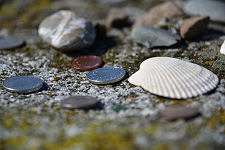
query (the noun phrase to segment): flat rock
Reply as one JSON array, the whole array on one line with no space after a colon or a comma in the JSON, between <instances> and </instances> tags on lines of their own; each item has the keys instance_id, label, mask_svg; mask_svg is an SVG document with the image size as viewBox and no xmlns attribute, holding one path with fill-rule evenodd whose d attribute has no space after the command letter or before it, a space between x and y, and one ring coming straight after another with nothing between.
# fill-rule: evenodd
<instances>
[{"instance_id":1,"label":"flat rock","mask_svg":"<svg viewBox=\"0 0 225 150\"><path fill-rule=\"evenodd\" d=\"M189 119L197 116L201 113L197 110L199 109L193 108L182 106L172 106L174 107L169 107L165 109L165 110L160 113L160 115L164 118L169 121L171 121L179 119Z\"/></svg>"},{"instance_id":2,"label":"flat rock","mask_svg":"<svg viewBox=\"0 0 225 150\"><path fill-rule=\"evenodd\" d=\"M215 0L188 0L184 5L184 9L185 13L186 13L190 15L195 15L210 16L210 19L213 21L221 22L225 23L225 3L221 1Z\"/></svg>"},{"instance_id":3,"label":"flat rock","mask_svg":"<svg viewBox=\"0 0 225 150\"><path fill-rule=\"evenodd\" d=\"M225 39L221 47L220 52L221 54L225 55Z\"/></svg>"},{"instance_id":4,"label":"flat rock","mask_svg":"<svg viewBox=\"0 0 225 150\"><path fill-rule=\"evenodd\" d=\"M49 16L42 21L39 26L38 32L41 38L47 43L60 50L64 52L80 50L85 48L93 44L94 41L96 36L95 29L91 22L87 21L83 18L79 18L74 12L70 11L63 10L55 13Z\"/></svg>"},{"instance_id":5,"label":"flat rock","mask_svg":"<svg viewBox=\"0 0 225 150\"><path fill-rule=\"evenodd\" d=\"M140 26L133 29L133 30L131 34L132 37L134 42L141 44L147 47L147 48L160 47L168 47L173 45L177 43L178 42L174 35L173 35L167 31L163 29L156 28L149 26Z\"/></svg>"},{"instance_id":6,"label":"flat rock","mask_svg":"<svg viewBox=\"0 0 225 150\"><path fill-rule=\"evenodd\" d=\"M165 3L158 5L149 10L149 12L136 22L133 26L134 29L136 27L142 25L154 26L160 23L160 22L164 22L165 20L169 20L177 16L181 16L182 14L181 10L172 2L165 2Z\"/></svg>"},{"instance_id":7,"label":"flat rock","mask_svg":"<svg viewBox=\"0 0 225 150\"><path fill-rule=\"evenodd\" d=\"M119 8L113 8L109 11L106 21L106 27L109 28L111 27L120 28L127 26L129 24L129 20L128 16L123 9Z\"/></svg>"},{"instance_id":8,"label":"flat rock","mask_svg":"<svg viewBox=\"0 0 225 150\"><path fill-rule=\"evenodd\" d=\"M185 21L181 24L180 29L180 34L183 39L192 39L197 37L203 33L207 28L208 24L209 24L210 20L209 16L198 16L196 17L192 17L188 19L184 20Z\"/></svg>"}]
</instances>

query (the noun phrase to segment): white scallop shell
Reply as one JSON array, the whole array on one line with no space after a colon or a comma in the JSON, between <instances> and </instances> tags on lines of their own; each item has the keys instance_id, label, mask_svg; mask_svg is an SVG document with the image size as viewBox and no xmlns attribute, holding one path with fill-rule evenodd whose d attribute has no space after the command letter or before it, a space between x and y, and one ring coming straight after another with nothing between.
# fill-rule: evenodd
<instances>
[{"instance_id":1,"label":"white scallop shell","mask_svg":"<svg viewBox=\"0 0 225 150\"><path fill-rule=\"evenodd\" d=\"M220 53L225 55L225 41L224 41L221 47L220 52Z\"/></svg>"},{"instance_id":2,"label":"white scallop shell","mask_svg":"<svg viewBox=\"0 0 225 150\"><path fill-rule=\"evenodd\" d=\"M146 90L156 95L172 98L179 99L190 98L195 97L204 93L206 93L216 87L219 81L218 77L213 73L205 68L195 64L174 58L166 57L154 57L148 59L141 63L140 68L137 72L132 75L128 80L132 84L142 86Z\"/></svg>"}]
</instances>

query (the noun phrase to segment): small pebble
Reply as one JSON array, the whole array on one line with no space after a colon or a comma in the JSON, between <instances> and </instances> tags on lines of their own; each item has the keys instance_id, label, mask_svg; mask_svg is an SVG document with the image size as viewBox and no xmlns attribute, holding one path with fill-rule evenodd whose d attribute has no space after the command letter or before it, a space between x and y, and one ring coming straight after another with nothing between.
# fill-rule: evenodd
<instances>
[{"instance_id":1,"label":"small pebble","mask_svg":"<svg viewBox=\"0 0 225 150\"><path fill-rule=\"evenodd\" d=\"M71 96L61 101L61 106L65 108L72 109L86 109L94 107L98 102L99 101L95 98L90 96Z\"/></svg>"},{"instance_id":2,"label":"small pebble","mask_svg":"<svg viewBox=\"0 0 225 150\"><path fill-rule=\"evenodd\" d=\"M43 86L43 81L39 78L32 76L14 76L16 77L11 77L6 79L6 80L3 81L2 86L9 91L19 93L30 93L38 90L42 88Z\"/></svg>"},{"instance_id":3,"label":"small pebble","mask_svg":"<svg viewBox=\"0 0 225 150\"><path fill-rule=\"evenodd\" d=\"M113 27L116 28L121 28L129 25L129 20L128 15L122 10L124 9L118 8L112 8L111 10L110 8L110 12L109 10L108 16L106 20L106 27L109 28Z\"/></svg>"},{"instance_id":4,"label":"small pebble","mask_svg":"<svg viewBox=\"0 0 225 150\"><path fill-rule=\"evenodd\" d=\"M203 33L205 33L203 32L207 29L208 23L209 25L210 20L209 16L198 16L196 17L192 17L188 19L184 20L184 21L181 25L180 30L180 34L183 39L193 39L197 37Z\"/></svg>"},{"instance_id":5,"label":"small pebble","mask_svg":"<svg viewBox=\"0 0 225 150\"><path fill-rule=\"evenodd\" d=\"M79 18L74 12L70 11L63 10L55 13L49 16L42 21L39 26L38 32L41 38L47 43L58 49L63 52L67 52L79 50L83 49L92 45L94 41L96 36L95 29L91 22L87 21L83 18Z\"/></svg>"},{"instance_id":6,"label":"small pebble","mask_svg":"<svg viewBox=\"0 0 225 150\"><path fill-rule=\"evenodd\" d=\"M92 71L87 74L87 77L89 81L95 84L108 84L115 83L121 80L125 77L126 73L126 71L124 69L120 68L106 67L102 67L104 68L99 68Z\"/></svg>"},{"instance_id":7,"label":"small pebble","mask_svg":"<svg viewBox=\"0 0 225 150\"><path fill-rule=\"evenodd\" d=\"M89 71L97 68L101 66L102 65L102 61L100 57L92 55L89 55L85 56L81 56L77 57L72 60L71 64L73 68L79 71Z\"/></svg>"},{"instance_id":8,"label":"small pebble","mask_svg":"<svg viewBox=\"0 0 225 150\"><path fill-rule=\"evenodd\" d=\"M172 2L165 2L150 9L149 12L140 19L134 24L132 28L134 29L135 28L142 25L150 26L154 26L166 20L168 21L173 18L177 16L181 16L182 15L182 11Z\"/></svg>"},{"instance_id":9,"label":"small pebble","mask_svg":"<svg viewBox=\"0 0 225 150\"><path fill-rule=\"evenodd\" d=\"M225 39L221 47L220 52L221 54L225 55Z\"/></svg>"},{"instance_id":10,"label":"small pebble","mask_svg":"<svg viewBox=\"0 0 225 150\"><path fill-rule=\"evenodd\" d=\"M22 39L12 37L9 37L5 38L0 38L0 50L5 50L14 49L20 47L24 44L24 40Z\"/></svg>"},{"instance_id":11,"label":"small pebble","mask_svg":"<svg viewBox=\"0 0 225 150\"><path fill-rule=\"evenodd\" d=\"M174 107L169 107L165 109L165 110L160 113L162 117L169 121L171 121L179 119L189 119L197 116L201 113L197 110L199 109L193 108L182 106L176 106Z\"/></svg>"},{"instance_id":12,"label":"small pebble","mask_svg":"<svg viewBox=\"0 0 225 150\"><path fill-rule=\"evenodd\" d=\"M147 47L148 48L158 47L162 46L167 47L171 46L177 43L178 42L174 35L173 35L167 31L163 29L156 28L149 26L139 26L134 29L131 34L132 37L134 42L141 44Z\"/></svg>"},{"instance_id":13,"label":"small pebble","mask_svg":"<svg viewBox=\"0 0 225 150\"><path fill-rule=\"evenodd\" d=\"M225 23L225 2L224 2L217 0L188 0L190 1L186 1L184 5L184 9L185 13L189 14L190 15L194 15L209 16L212 21L222 22Z\"/></svg>"}]
</instances>

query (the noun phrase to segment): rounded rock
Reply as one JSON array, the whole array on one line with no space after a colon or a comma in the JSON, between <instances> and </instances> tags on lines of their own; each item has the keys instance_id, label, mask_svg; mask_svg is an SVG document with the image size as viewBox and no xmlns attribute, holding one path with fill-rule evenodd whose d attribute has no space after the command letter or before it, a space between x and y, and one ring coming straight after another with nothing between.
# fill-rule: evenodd
<instances>
[{"instance_id":1,"label":"rounded rock","mask_svg":"<svg viewBox=\"0 0 225 150\"><path fill-rule=\"evenodd\" d=\"M0 38L0 50L8 50L17 48L23 45L24 44L24 40L22 39L17 38L13 37L8 37L6 38Z\"/></svg>"},{"instance_id":2,"label":"rounded rock","mask_svg":"<svg viewBox=\"0 0 225 150\"><path fill-rule=\"evenodd\" d=\"M162 47L168 47L173 45L177 43L178 42L174 35L173 35L167 31L163 29L156 28L149 26L138 26L132 30L131 36L132 36L134 42L141 44L147 47L147 48Z\"/></svg>"},{"instance_id":3,"label":"rounded rock","mask_svg":"<svg viewBox=\"0 0 225 150\"><path fill-rule=\"evenodd\" d=\"M89 81L95 84L108 84L115 83L121 80L125 77L126 73L126 71L124 69L120 68L106 67L102 67L104 68L99 68L92 71L87 74L87 77Z\"/></svg>"},{"instance_id":4,"label":"rounded rock","mask_svg":"<svg viewBox=\"0 0 225 150\"><path fill-rule=\"evenodd\" d=\"M42 88L43 86L43 81L39 78L32 76L14 76L16 77L11 77L6 79L6 80L3 81L2 86L9 91L19 93L30 93L38 90Z\"/></svg>"},{"instance_id":5,"label":"rounded rock","mask_svg":"<svg viewBox=\"0 0 225 150\"><path fill-rule=\"evenodd\" d=\"M90 96L71 96L61 101L61 106L65 108L72 109L86 109L94 107L98 102L99 101L95 98Z\"/></svg>"},{"instance_id":6,"label":"rounded rock","mask_svg":"<svg viewBox=\"0 0 225 150\"><path fill-rule=\"evenodd\" d=\"M101 66L102 65L102 61L100 57L92 55L89 55L85 56L80 56L73 59L71 63L71 66L75 69L79 71L89 71L97 68Z\"/></svg>"},{"instance_id":7,"label":"rounded rock","mask_svg":"<svg viewBox=\"0 0 225 150\"><path fill-rule=\"evenodd\" d=\"M51 45L57 49L64 52L69 52L83 49L92 45L94 41L96 36L95 29L91 22L87 21L83 18L79 18L74 12L70 11L63 10L55 13L49 16L42 21L39 26L38 32L41 38L47 43Z\"/></svg>"},{"instance_id":8,"label":"rounded rock","mask_svg":"<svg viewBox=\"0 0 225 150\"><path fill-rule=\"evenodd\" d=\"M210 21L210 20L209 16L198 16L196 17L192 17L188 19L184 20L185 21L181 24L180 31L181 37L184 39L191 39L195 38L200 35L206 30L208 25Z\"/></svg>"}]
</instances>

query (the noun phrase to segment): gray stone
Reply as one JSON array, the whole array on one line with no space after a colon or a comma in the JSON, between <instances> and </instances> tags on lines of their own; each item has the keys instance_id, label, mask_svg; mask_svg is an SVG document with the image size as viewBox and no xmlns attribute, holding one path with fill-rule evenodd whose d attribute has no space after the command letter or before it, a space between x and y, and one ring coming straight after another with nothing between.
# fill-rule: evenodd
<instances>
[{"instance_id":1,"label":"gray stone","mask_svg":"<svg viewBox=\"0 0 225 150\"><path fill-rule=\"evenodd\" d=\"M47 43L60 50L64 52L80 50L89 46L92 45L96 37L95 30L91 22L87 21L84 19L78 17L74 12L70 11L63 10L55 13L49 16L43 20L39 26L38 32L41 38Z\"/></svg>"},{"instance_id":2,"label":"gray stone","mask_svg":"<svg viewBox=\"0 0 225 150\"><path fill-rule=\"evenodd\" d=\"M147 47L147 48L160 47L167 47L173 45L177 43L177 40L174 35L173 35L167 31L162 29L156 28L149 26L141 26L134 28L131 34L134 42L141 44Z\"/></svg>"},{"instance_id":3,"label":"gray stone","mask_svg":"<svg viewBox=\"0 0 225 150\"><path fill-rule=\"evenodd\" d=\"M213 21L221 22L225 23L225 3L221 1L215 0L190 0L185 3L184 8L185 13L189 14L190 15L199 15L210 16L210 19Z\"/></svg>"}]
</instances>

